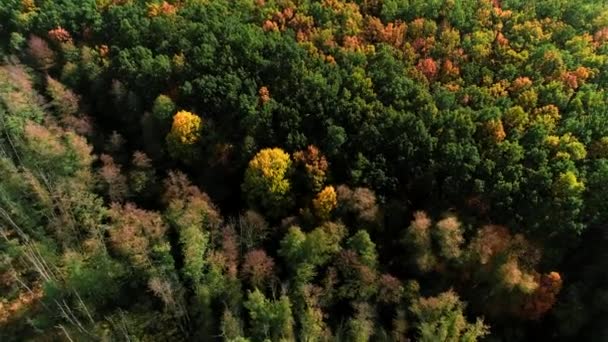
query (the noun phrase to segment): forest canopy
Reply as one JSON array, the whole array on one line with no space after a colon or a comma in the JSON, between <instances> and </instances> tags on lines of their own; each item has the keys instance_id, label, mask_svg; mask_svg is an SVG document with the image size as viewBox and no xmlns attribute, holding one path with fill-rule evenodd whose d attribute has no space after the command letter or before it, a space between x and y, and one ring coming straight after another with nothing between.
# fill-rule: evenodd
<instances>
[{"instance_id":1,"label":"forest canopy","mask_svg":"<svg viewBox=\"0 0 608 342\"><path fill-rule=\"evenodd\" d=\"M608 187L608 4L595 0L3 0L0 12L0 341L447 341L608 340L608 250Z\"/></svg>"}]
</instances>

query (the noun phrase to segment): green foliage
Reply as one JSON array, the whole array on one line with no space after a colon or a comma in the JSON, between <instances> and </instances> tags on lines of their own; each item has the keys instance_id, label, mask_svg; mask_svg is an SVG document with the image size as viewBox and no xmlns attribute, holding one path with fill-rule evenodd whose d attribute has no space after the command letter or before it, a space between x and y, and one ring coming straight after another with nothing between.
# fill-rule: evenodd
<instances>
[{"instance_id":1,"label":"green foliage","mask_svg":"<svg viewBox=\"0 0 608 342\"><path fill-rule=\"evenodd\" d=\"M355 251L360 257L363 264L371 268L375 268L377 264L378 260L378 256L376 250L376 246L366 231L360 230L347 240L347 246L351 249Z\"/></svg>"},{"instance_id":2,"label":"green foliage","mask_svg":"<svg viewBox=\"0 0 608 342\"><path fill-rule=\"evenodd\" d=\"M469 323L463 315L464 305L453 291L442 293L435 297L421 298L414 302L410 308L411 311L418 321L418 339L421 341L476 341L488 334L488 327L484 325L483 320L478 318L475 323Z\"/></svg>"},{"instance_id":3,"label":"green foliage","mask_svg":"<svg viewBox=\"0 0 608 342\"><path fill-rule=\"evenodd\" d=\"M155 118L160 122L164 123L168 122L169 118L175 113L176 107L172 100L168 96L160 94L155 100L152 108L152 112Z\"/></svg>"},{"instance_id":4,"label":"green foliage","mask_svg":"<svg viewBox=\"0 0 608 342\"><path fill-rule=\"evenodd\" d=\"M293 320L290 301L288 297L283 296L278 300L270 300L265 297L258 289L249 293L248 298L243 304L248 311L252 324L251 334L256 341L263 341L267 339L274 341L288 341L294 339L293 330Z\"/></svg>"},{"instance_id":5,"label":"green foliage","mask_svg":"<svg viewBox=\"0 0 608 342\"><path fill-rule=\"evenodd\" d=\"M0 313L0 340L183 340L276 341L373 340L474 341L489 334L484 322L468 323L466 318L482 314L493 327L496 340L530 339L544 334L556 339L605 340L605 255L600 253L607 210L608 128L606 112L608 76L608 10L604 1L439 0L291 1L259 0L211 1L5 0L0 7L0 291L4 295ZM164 193L157 184L158 176L166 177ZM442 293L436 297L420 298L420 294Z\"/></svg>"}]
</instances>

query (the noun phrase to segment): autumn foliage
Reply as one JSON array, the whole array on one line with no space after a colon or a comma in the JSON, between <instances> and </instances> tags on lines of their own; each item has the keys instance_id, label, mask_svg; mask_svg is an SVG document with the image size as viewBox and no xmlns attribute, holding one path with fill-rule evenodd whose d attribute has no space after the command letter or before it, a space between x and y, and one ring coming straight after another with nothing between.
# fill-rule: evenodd
<instances>
[{"instance_id":1,"label":"autumn foliage","mask_svg":"<svg viewBox=\"0 0 608 342\"><path fill-rule=\"evenodd\" d=\"M249 163L242 186L243 191L246 195L249 202L253 207L259 207L268 211L270 215L277 215L290 205L291 201L290 196L291 185L288 177L291 175L292 162L290 156L285 152L279 148L269 148L259 151Z\"/></svg>"},{"instance_id":2,"label":"autumn foliage","mask_svg":"<svg viewBox=\"0 0 608 342\"><path fill-rule=\"evenodd\" d=\"M322 191L318 193L316 197L313 201L313 207L317 216L322 220L329 219L332 212L337 206L337 197L336 192L333 186L326 186Z\"/></svg>"},{"instance_id":3,"label":"autumn foliage","mask_svg":"<svg viewBox=\"0 0 608 342\"><path fill-rule=\"evenodd\" d=\"M202 119L198 116L190 112L184 111L179 111L174 115L171 130L166 138L170 154L175 158L181 159L188 161L196 157L196 151L195 146L200 140L203 126Z\"/></svg>"},{"instance_id":4,"label":"autumn foliage","mask_svg":"<svg viewBox=\"0 0 608 342\"><path fill-rule=\"evenodd\" d=\"M106 341L447 341L606 340L607 262L605 224L608 220L608 5L600 0L523 1L519 0L88 0L5 0L0 7L0 290L0 341L45 340Z\"/></svg>"}]
</instances>

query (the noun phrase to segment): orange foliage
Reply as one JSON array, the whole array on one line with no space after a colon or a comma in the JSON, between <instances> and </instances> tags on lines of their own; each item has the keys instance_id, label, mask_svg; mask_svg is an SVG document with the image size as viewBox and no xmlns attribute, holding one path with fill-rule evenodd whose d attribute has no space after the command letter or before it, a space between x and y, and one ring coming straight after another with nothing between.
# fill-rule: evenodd
<instances>
[{"instance_id":1,"label":"orange foliage","mask_svg":"<svg viewBox=\"0 0 608 342\"><path fill-rule=\"evenodd\" d=\"M522 310L522 315L527 318L536 320L540 318L552 308L562 287L562 280L560 274L556 272L551 272L548 274L542 275L539 282L539 286L536 290L525 303Z\"/></svg>"},{"instance_id":2,"label":"orange foliage","mask_svg":"<svg viewBox=\"0 0 608 342\"><path fill-rule=\"evenodd\" d=\"M417 69L423 74L424 74L427 79L430 80L434 79L437 74L438 70L438 67L436 61L431 58L426 58L421 60L420 60L418 64L417 65Z\"/></svg>"},{"instance_id":3,"label":"orange foliage","mask_svg":"<svg viewBox=\"0 0 608 342\"><path fill-rule=\"evenodd\" d=\"M289 22L289 26L300 34L304 36L309 36L310 32L314 26L314 19L310 16L306 16L298 12Z\"/></svg>"},{"instance_id":4,"label":"orange foliage","mask_svg":"<svg viewBox=\"0 0 608 342\"><path fill-rule=\"evenodd\" d=\"M48 31L48 36L53 40L60 43L67 43L72 42L72 38L69 32L61 27L60 25L56 28Z\"/></svg>"},{"instance_id":5,"label":"orange foliage","mask_svg":"<svg viewBox=\"0 0 608 342\"><path fill-rule=\"evenodd\" d=\"M502 142L506 137L506 134L503 125L502 121L499 119L495 119L497 120L491 120L486 122L485 124L485 128L486 132L491 139L496 143Z\"/></svg>"},{"instance_id":6,"label":"orange foliage","mask_svg":"<svg viewBox=\"0 0 608 342\"><path fill-rule=\"evenodd\" d=\"M262 105L270 101L270 93L267 87L265 86L264 86L259 89L258 93L260 101L260 102Z\"/></svg>"},{"instance_id":7,"label":"orange foliage","mask_svg":"<svg viewBox=\"0 0 608 342\"><path fill-rule=\"evenodd\" d=\"M383 24L377 17L369 17L366 27L366 39L373 42L385 42L390 44L396 48L399 48L403 45L407 28L406 24L401 22L389 23L385 26Z\"/></svg>"},{"instance_id":8,"label":"orange foliage","mask_svg":"<svg viewBox=\"0 0 608 342\"><path fill-rule=\"evenodd\" d=\"M581 66L576 69L577 70L564 72L561 76L562 81L571 89L576 89L584 83L590 76L589 69Z\"/></svg>"},{"instance_id":9,"label":"orange foliage","mask_svg":"<svg viewBox=\"0 0 608 342\"><path fill-rule=\"evenodd\" d=\"M313 191L319 191L324 184L329 167L329 164L324 156L317 147L313 145L309 145L305 151L297 151L292 155L297 166L304 167L309 184Z\"/></svg>"},{"instance_id":10,"label":"orange foliage","mask_svg":"<svg viewBox=\"0 0 608 342\"><path fill-rule=\"evenodd\" d=\"M343 44L342 44L345 49L353 51L357 51L361 49L362 47L362 43L359 37L355 36L345 36L343 39Z\"/></svg>"},{"instance_id":11,"label":"orange foliage","mask_svg":"<svg viewBox=\"0 0 608 342\"><path fill-rule=\"evenodd\" d=\"M282 12L283 18L286 18L284 19L289 20L293 18L294 16L294 9L290 7L286 7Z\"/></svg>"},{"instance_id":12,"label":"orange foliage","mask_svg":"<svg viewBox=\"0 0 608 342\"><path fill-rule=\"evenodd\" d=\"M520 91L528 88L532 85L532 81L527 77L517 77L513 82L510 88L514 91Z\"/></svg>"},{"instance_id":13,"label":"orange foliage","mask_svg":"<svg viewBox=\"0 0 608 342\"><path fill-rule=\"evenodd\" d=\"M594 39L597 45L599 45L607 41L608 41L608 27L605 27L601 29L594 34Z\"/></svg>"},{"instance_id":14,"label":"orange foliage","mask_svg":"<svg viewBox=\"0 0 608 342\"><path fill-rule=\"evenodd\" d=\"M18 297L10 301L5 301L4 297L2 302L0 300L0 327L12 320L20 319L20 314L24 312L35 305L44 295L43 289L37 286L31 291L25 291L20 292Z\"/></svg>"},{"instance_id":15,"label":"orange foliage","mask_svg":"<svg viewBox=\"0 0 608 342\"><path fill-rule=\"evenodd\" d=\"M564 81L567 86L573 89L579 88L578 87L578 81L577 76L571 73L566 73L564 77Z\"/></svg>"},{"instance_id":16,"label":"orange foliage","mask_svg":"<svg viewBox=\"0 0 608 342\"><path fill-rule=\"evenodd\" d=\"M175 6L165 1L164 1L160 4L149 4L148 7L148 16L150 17L154 17L162 15L173 15L175 14L177 10Z\"/></svg>"},{"instance_id":17,"label":"orange foliage","mask_svg":"<svg viewBox=\"0 0 608 342\"><path fill-rule=\"evenodd\" d=\"M405 38L406 28L406 23L397 22L395 23L388 23L382 32L382 41L389 43L394 47L399 48L403 43Z\"/></svg>"},{"instance_id":18,"label":"orange foliage","mask_svg":"<svg viewBox=\"0 0 608 342\"><path fill-rule=\"evenodd\" d=\"M266 20L266 22L265 20L262 27L265 32L272 31L279 31L279 26L275 22L270 20Z\"/></svg>"},{"instance_id":19,"label":"orange foliage","mask_svg":"<svg viewBox=\"0 0 608 342\"><path fill-rule=\"evenodd\" d=\"M107 45L103 44L99 46L99 56L103 58L108 57L109 53L109 47Z\"/></svg>"},{"instance_id":20,"label":"orange foliage","mask_svg":"<svg viewBox=\"0 0 608 342\"><path fill-rule=\"evenodd\" d=\"M497 35L496 40L499 45L504 46L508 45L509 43L509 41L500 31Z\"/></svg>"},{"instance_id":21,"label":"orange foliage","mask_svg":"<svg viewBox=\"0 0 608 342\"><path fill-rule=\"evenodd\" d=\"M454 64L451 60L447 59L443 61L442 70L443 74L447 77L450 77L457 76L461 73L459 67Z\"/></svg>"}]
</instances>

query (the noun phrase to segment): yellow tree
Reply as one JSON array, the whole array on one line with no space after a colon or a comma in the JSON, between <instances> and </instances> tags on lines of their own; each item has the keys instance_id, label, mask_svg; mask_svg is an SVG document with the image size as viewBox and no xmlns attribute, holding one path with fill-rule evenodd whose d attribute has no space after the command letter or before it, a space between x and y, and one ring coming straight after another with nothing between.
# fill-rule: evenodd
<instances>
[{"instance_id":1,"label":"yellow tree","mask_svg":"<svg viewBox=\"0 0 608 342\"><path fill-rule=\"evenodd\" d=\"M292 201L290 195L291 185L288 178L292 171L292 162L288 153L279 148L269 148L259 151L249 163L242 186L242 189L251 207L263 209L270 215L274 217L278 217L291 205Z\"/></svg>"},{"instance_id":2,"label":"yellow tree","mask_svg":"<svg viewBox=\"0 0 608 342\"><path fill-rule=\"evenodd\" d=\"M337 206L337 195L335 190L333 186L326 186L322 191L318 193L315 199L313 199L313 206L315 213L319 219L324 220L328 220L332 212Z\"/></svg>"},{"instance_id":3,"label":"yellow tree","mask_svg":"<svg viewBox=\"0 0 608 342\"><path fill-rule=\"evenodd\" d=\"M186 162L192 161L196 156L196 147L201 138L202 124L202 119L198 116L190 112L184 111L179 111L174 116L171 130L166 138L168 149L170 154L173 158L180 159Z\"/></svg>"}]
</instances>

